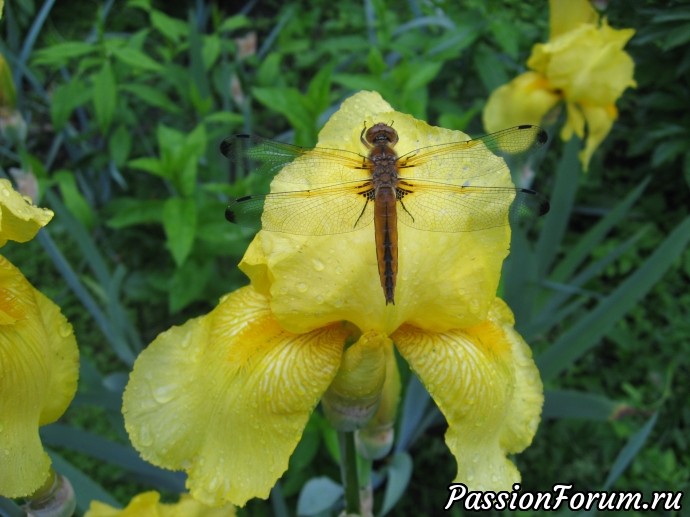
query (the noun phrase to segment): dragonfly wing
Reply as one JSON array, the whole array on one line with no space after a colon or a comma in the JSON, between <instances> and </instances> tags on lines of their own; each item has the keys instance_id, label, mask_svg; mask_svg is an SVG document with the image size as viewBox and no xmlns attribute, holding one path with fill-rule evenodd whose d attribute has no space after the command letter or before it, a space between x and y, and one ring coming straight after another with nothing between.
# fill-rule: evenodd
<instances>
[{"instance_id":1,"label":"dragonfly wing","mask_svg":"<svg viewBox=\"0 0 690 517\"><path fill-rule=\"evenodd\" d=\"M256 172L263 175L273 176L289 164L291 173L280 176L282 182L306 185L321 185L366 178L370 176L368 158L353 152L337 149L318 147L311 149L249 135L240 134L226 138L220 144L221 153L230 159L239 176L244 175L249 171Z\"/></svg>"},{"instance_id":2,"label":"dragonfly wing","mask_svg":"<svg viewBox=\"0 0 690 517\"><path fill-rule=\"evenodd\" d=\"M470 140L423 147L399 157L398 164L402 175L422 179L437 179L452 182L463 182L496 173L504 169L506 165L502 157L529 155L543 146L548 138L546 132L537 126L525 125L511 128Z\"/></svg>"},{"instance_id":3,"label":"dragonfly wing","mask_svg":"<svg viewBox=\"0 0 690 517\"><path fill-rule=\"evenodd\" d=\"M398 195L401 205L397 211L399 220L402 224L425 231L456 232L477 231L507 225L517 217L536 217L547 212L549 208L548 202L536 192L529 189L518 189L507 187L473 186L460 186L420 180L406 180L398 187Z\"/></svg>"},{"instance_id":4,"label":"dragonfly wing","mask_svg":"<svg viewBox=\"0 0 690 517\"><path fill-rule=\"evenodd\" d=\"M373 191L370 183L351 182L346 186L328 187L297 191L282 192L263 195L241 197L231 202L226 210L226 218L230 221L244 226L272 231L303 235L326 235L344 233L354 231L369 225L373 219Z\"/></svg>"}]
</instances>

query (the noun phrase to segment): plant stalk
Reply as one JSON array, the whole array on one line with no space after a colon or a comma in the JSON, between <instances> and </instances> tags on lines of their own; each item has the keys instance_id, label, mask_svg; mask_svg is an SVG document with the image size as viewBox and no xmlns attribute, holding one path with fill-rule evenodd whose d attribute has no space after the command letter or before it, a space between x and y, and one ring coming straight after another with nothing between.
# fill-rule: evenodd
<instances>
[{"instance_id":1,"label":"plant stalk","mask_svg":"<svg viewBox=\"0 0 690 517\"><path fill-rule=\"evenodd\" d=\"M349 432L339 431L338 436L340 448L340 460L341 476L344 489L345 503L345 513L348 514L360 515L361 510L360 506L359 487L357 465L357 458L354 437L354 432Z\"/></svg>"}]
</instances>

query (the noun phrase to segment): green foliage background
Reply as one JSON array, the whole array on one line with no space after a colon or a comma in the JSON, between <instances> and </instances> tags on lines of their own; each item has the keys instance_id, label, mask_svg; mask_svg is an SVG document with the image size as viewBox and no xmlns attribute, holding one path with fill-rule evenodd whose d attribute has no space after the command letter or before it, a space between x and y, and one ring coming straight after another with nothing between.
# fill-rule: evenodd
<instances>
[{"instance_id":1,"label":"green foliage background","mask_svg":"<svg viewBox=\"0 0 690 517\"><path fill-rule=\"evenodd\" d=\"M156 487L172 500L183 487L182 477L145 465L129 446L119 411L121 393L136 354L162 330L210 310L221 295L247 282L235 267L252 236L222 218L227 199L258 190L258 180L244 171L235 172L217 150L220 139L233 133L249 132L313 146L320 127L346 96L363 89L377 90L397 109L437 125L481 135L480 112L490 92L523 71L532 45L547 38L547 4L508 0L447 2L248 2L242 7L201 1L170 4L145 0L63 3L6 1L0 50L11 68L17 91L17 107L27 124L5 127L0 144L1 175L10 176L12 167L33 173L43 196L40 204L54 209L56 218L33 243L2 249L38 288L57 302L74 325L83 358L79 392L63 422L42 429L42 438L54 453L57 468L71 473L82 513L91 498L122 504L139 491ZM504 276L504 294L517 314L517 326L534 349L548 391L544 419L532 446L516 458L525 489L549 490L554 483L573 483L578 490L687 490L690 477L689 427L690 269L688 206L690 178L690 9L684 2L610 1L605 12L613 28L633 27L638 32L627 48L636 63L637 89L627 91L619 103L620 117L584 175L575 159L579 142L560 143L557 124L548 128L553 139L539 166L535 187L552 197L552 212L525 236L518 232ZM444 420L410 379L393 459L377 463L377 510L399 492L395 515L431 515L445 504L456 464L443 443ZM271 502L253 501L243 512L248 515L293 514L306 481L322 475L339 481L332 436L316 414Z\"/></svg>"}]
</instances>

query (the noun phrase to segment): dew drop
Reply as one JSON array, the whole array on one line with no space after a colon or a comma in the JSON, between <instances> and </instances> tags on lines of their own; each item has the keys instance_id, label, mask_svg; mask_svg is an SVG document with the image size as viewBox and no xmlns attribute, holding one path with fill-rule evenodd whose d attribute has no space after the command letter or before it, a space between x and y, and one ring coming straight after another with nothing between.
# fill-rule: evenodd
<instances>
[{"instance_id":1,"label":"dew drop","mask_svg":"<svg viewBox=\"0 0 690 517\"><path fill-rule=\"evenodd\" d=\"M169 402L173 399L175 392L176 386L172 384L158 387L152 390L153 397L157 402L161 404L165 404Z\"/></svg>"},{"instance_id":2,"label":"dew drop","mask_svg":"<svg viewBox=\"0 0 690 517\"><path fill-rule=\"evenodd\" d=\"M303 293L305 293L306 292L308 288L306 283L302 282L301 282L297 284L297 288L298 292Z\"/></svg>"},{"instance_id":3,"label":"dew drop","mask_svg":"<svg viewBox=\"0 0 690 517\"><path fill-rule=\"evenodd\" d=\"M64 321L59 324L58 329L58 333L62 338L66 338L72 335L72 328L70 324L65 321Z\"/></svg>"},{"instance_id":4,"label":"dew drop","mask_svg":"<svg viewBox=\"0 0 690 517\"><path fill-rule=\"evenodd\" d=\"M325 265L321 261L317 259L313 259L312 262L313 266L316 271L322 271L325 269Z\"/></svg>"}]
</instances>

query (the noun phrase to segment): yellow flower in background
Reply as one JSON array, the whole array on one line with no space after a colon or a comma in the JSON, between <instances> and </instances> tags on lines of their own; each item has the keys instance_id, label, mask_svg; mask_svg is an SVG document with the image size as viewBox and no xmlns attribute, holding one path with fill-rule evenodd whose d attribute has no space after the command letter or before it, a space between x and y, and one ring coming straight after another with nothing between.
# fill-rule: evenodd
<instances>
[{"instance_id":1,"label":"yellow flower in background","mask_svg":"<svg viewBox=\"0 0 690 517\"><path fill-rule=\"evenodd\" d=\"M188 494L182 494L178 503L160 503L160 493L152 491L139 494L132 499L125 509L119 509L98 501L92 501L83 517L235 517L236 513L235 509L230 505L217 508L211 508L195 500Z\"/></svg>"},{"instance_id":2,"label":"yellow flower in background","mask_svg":"<svg viewBox=\"0 0 690 517\"><path fill-rule=\"evenodd\" d=\"M566 141L574 134L585 139L585 146L579 156L586 170L593 153L608 134L618 114L615 104L626 88L637 85L633 79L634 65L631 57L622 49L634 34L634 29L617 30L610 27L605 19L601 20L588 0L550 0L550 37L548 43L535 45L527 64L532 71L525 73L494 91L488 101L483 114L484 126L489 132L519 124L537 124L562 99L566 104L567 119L560 135Z\"/></svg>"},{"instance_id":3,"label":"yellow flower in background","mask_svg":"<svg viewBox=\"0 0 690 517\"><path fill-rule=\"evenodd\" d=\"M56 305L34 288L16 267L0 255L0 456L2 463L0 470L0 495L11 497L28 496L40 487L49 475L50 459L43 449L38 432L39 426L56 421L64 412L75 394L78 374L78 350L72 328ZM11 239L20 242L29 241L52 217L52 211L33 206L28 200L12 189L10 182L0 178L0 246Z\"/></svg>"},{"instance_id":4,"label":"yellow flower in background","mask_svg":"<svg viewBox=\"0 0 690 517\"><path fill-rule=\"evenodd\" d=\"M53 212L47 209L43 209L33 206L28 198L24 197L14 190L10 182L5 179L0 179L0 247L5 245L9 240L20 242L26 242L32 239L41 227L45 226L53 218Z\"/></svg>"},{"instance_id":5,"label":"yellow flower in background","mask_svg":"<svg viewBox=\"0 0 690 517\"><path fill-rule=\"evenodd\" d=\"M326 414L342 428L365 426L367 419L383 427L394 415L399 389L393 345L420 378L449 422L446 441L458 464L457 478L474 490L508 490L521 476L507 456L529 446L538 424L543 398L541 382L528 346L514 330L511 311L495 296L503 260L509 251L510 227L504 226L483 231L451 234L421 231L401 225L399 229L400 261L395 306L384 303L376 262L372 225L346 235L305 236L259 231L240 265L252 284L225 296L213 311L163 333L138 357L124 395L123 411L130 440L146 460L165 468L188 471L187 486L195 498L213 506L228 501L240 506L253 497L264 498L285 470L312 411L322 398ZM418 147L468 139L463 133L436 128L392 109L377 93L362 92L346 100L319 134L319 146L362 152L361 127L382 121L392 124L400 136L396 149L400 155ZM507 167L496 175L496 186L512 186ZM291 171L288 164L272 183L274 190ZM358 421L359 411L367 415Z\"/></svg>"}]
</instances>

